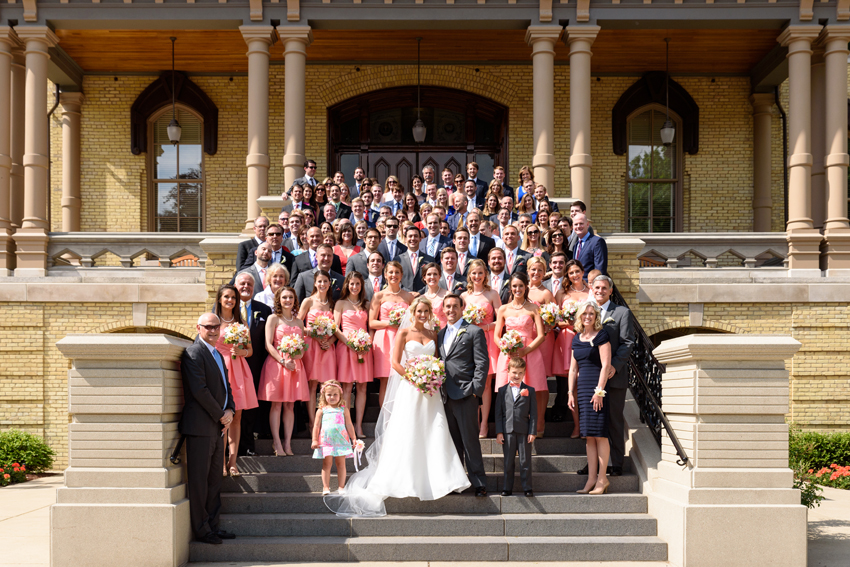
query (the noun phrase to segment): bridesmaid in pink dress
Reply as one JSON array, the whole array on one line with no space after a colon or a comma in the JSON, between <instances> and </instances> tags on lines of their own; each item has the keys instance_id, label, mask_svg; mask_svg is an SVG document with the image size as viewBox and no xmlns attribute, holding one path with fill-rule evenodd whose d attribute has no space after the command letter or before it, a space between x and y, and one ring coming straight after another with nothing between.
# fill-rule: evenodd
<instances>
[{"instance_id":1,"label":"bridesmaid in pink dress","mask_svg":"<svg viewBox=\"0 0 850 567\"><path fill-rule=\"evenodd\" d=\"M538 306L549 304L555 304L555 297L549 290L545 288L542 281L547 269L545 260L540 257L531 257L527 263L527 271L529 278L529 300ZM540 348L543 359L546 376L550 377L555 375L552 365L553 355L556 347L557 333L552 332L552 328L544 322L544 333L546 338ZM538 436L545 431L545 423L541 421L537 424Z\"/></svg>"},{"instance_id":2,"label":"bridesmaid in pink dress","mask_svg":"<svg viewBox=\"0 0 850 567\"><path fill-rule=\"evenodd\" d=\"M309 399L307 404L310 427L315 423L316 405L316 393L318 383L336 378L336 352L334 346L336 340L335 336L320 340L308 336L306 340L309 347L302 361L308 378ZM324 316L332 320L334 319L333 309L334 305L333 297L329 294L330 286L330 274L323 270L317 270L314 279L314 285L311 295L305 299L300 308L298 316L305 324L305 334L309 335L310 324L314 322L317 317Z\"/></svg>"},{"instance_id":3,"label":"bridesmaid in pink dress","mask_svg":"<svg viewBox=\"0 0 850 567\"><path fill-rule=\"evenodd\" d=\"M479 425L479 438L486 438L488 434L488 419L494 390L492 385L498 364L499 350L494 338L495 320L495 314L502 305L499 294L490 288L488 274L485 263L478 258L469 263L467 274L467 291L462 294L465 305L474 304L483 308L486 314L485 319L478 325L485 333L487 344L490 366L480 408Z\"/></svg>"},{"instance_id":4,"label":"bridesmaid in pink dress","mask_svg":"<svg viewBox=\"0 0 850 567\"><path fill-rule=\"evenodd\" d=\"M258 393L258 399L272 402L270 412L270 423L275 456L292 455L291 441L294 425L294 402L299 401L307 401L309 397L308 379L302 362L303 353L292 357L280 353L277 349L284 335L304 335L304 327L302 321L295 316L298 306L297 296L293 288L284 285L275 293L273 313L268 319L266 325L266 348L269 354L263 366ZM281 422L281 412L283 412L284 440L282 445L279 433Z\"/></svg>"},{"instance_id":5,"label":"bridesmaid in pink dress","mask_svg":"<svg viewBox=\"0 0 850 567\"><path fill-rule=\"evenodd\" d=\"M447 325L447 319L442 306L443 299L448 292L439 286L439 282L441 277L441 268L439 264L433 262L426 265L422 268L424 272L423 279L426 284L426 289L424 296L428 298L432 305L432 310L434 315L438 320L441 326L434 331L438 332Z\"/></svg>"},{"instance_id":6,"label":"bridesmaid in pink dress","mask_svg":"<svg viewBox=\"0 0 850 567\"><path fill-rule=\"evenodd\" d=\"M400 288L403 275L403 269L400 263L396 261L389 261L385 267L384 276L388 287L375 293L371 301L369 313L369 328L375 331L372 350L375 378L380 379L379 404L382 405L386 389L386 378L390 375L393 344L398 328L389 322L389 313L394 307L399 306L407 309L414 298L413 294Z\"/></svg>"},{"instance_id":7,"label":"bridesmaid in pink dress","mask_svg":"<svg viewBox=\"0 0 850 567\"><path fill-rule=\"evenodd\" d=\"M236 411L228 431L229 458L224 471L225 475L240 476L237 466L238 445L240 438L242 410L259 407L251 373L246 358L253 354L253 348L249 341L246 349L224 343L224 329L233 324L245 324L242 318L240 310L240 296L238 290L232 284L225 284L219 289L215 304L215 312L221 322L221 331L216 346L225 363Z\"/></svg>"},{"instance_id":8,"label":"bridesmaid in pink dress","mask_svg":"<svg viewBox=\"0 0 850 567\"><path fill-rule=\"evenodd\" d=\"M371 352L359 354L347 345L347 333L358 330L368 331L368 322L369 302L365 298L364 290L365 282L364 277L358 272L352 270L345 278L340 297L334 309L334 317L337 327L337 339L336 354L338 379L342 384L345 407L350 409L352 388L356 382L356 410L355 433L358 438L363 438L362 422L367 398L367 384L373 380L373 357Z\"/></svg>"},{"instance_id":9,"label":"bridesmaid in pink dress","mask_svg":"<svg viewBox=\"0 0 850 567\"><path fill-rule=\"evenodd\" d=\"M590 288L583 279L584 268L578 260L568 260L565 270L567 277L564 288L556 293L556 302L563 308L569 305L584 302L591 298L590 293ZM575 334L572 321L559 324L561 328L553 355L553 372L558 376L568 376L572 357L572 342ZM578 408L571 408L574 428L570 438L576 438L580 437Z\"/></svg>"},{"instance_id":10,"label":"bridesmaid in pink dress","mask_svg":"<svg viewBox=\"0 0 850 567\"><path fill-rule=\"evenodd\" d=\"M539 348L545 340L542 320L539 314L539 308L528 300L528 279L525 273L519 272L511 275L510 284L512 296L511 302L500 307L497 313L495 336L497 342L506 330L516 330L523 338L523 347L514 353L513 357L524 358L527 364L525 382L536 390L538 411L538 422L542 424L548 400L548 384L542 355ZM508 383L507 368L508 356L500 352L496 373L495 390Z\"/></svg>"}]
</instances>

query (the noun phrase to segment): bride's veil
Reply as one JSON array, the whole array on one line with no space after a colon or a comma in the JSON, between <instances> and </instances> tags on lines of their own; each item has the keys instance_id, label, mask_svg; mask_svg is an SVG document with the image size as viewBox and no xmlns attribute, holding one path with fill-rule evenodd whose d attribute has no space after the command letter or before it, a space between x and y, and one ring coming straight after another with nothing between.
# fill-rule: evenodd
<instances>
[{"instance_id":1,"label":"bride's veil","mask_svg":"<svg viewBox=\"0 0 850 567\"><path fill-rule=\"evenodd\" d=\"M395 397L402 377L392 369L389 375L383 404L376 423L373 442L365 452L367 466L360 471L350 476L346 484L344 494L333 493L324 497L324 502L328 508L339 516L346 517L385 516L386 512L384 501L386 497L370 489L370 483L375 473L377 464L381 456L383 435L392 415ZM411 312L407 310L399 326L399 330L409 327L412 323ZM402 355L401 362L403 366L407 356L405 351Z\"/></svg>"}]
</instances>

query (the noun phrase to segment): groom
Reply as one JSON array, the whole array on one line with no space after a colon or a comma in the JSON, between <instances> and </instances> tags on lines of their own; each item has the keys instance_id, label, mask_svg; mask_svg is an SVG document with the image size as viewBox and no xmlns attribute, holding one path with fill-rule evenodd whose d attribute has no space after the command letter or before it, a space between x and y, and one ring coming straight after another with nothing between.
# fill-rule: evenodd
<instances>
[{"instance_id":1,"label":"groom","mask_svg":"<svg viewBox=\"0 0 850 567\"><path fill-rule=\"evenodd\" d=\"M451 436L461 459L466 465L468 476L477 496L486 497L486 480L478 433L478 399L483 393L489 369L489 360L485 335L480 328L462 319L463 301L460 296L450 293L443 298L443 309L449 325L438 334L438 355L444 362L446 370L446 379L441 391Z\"/></svg>"}]
</instances>

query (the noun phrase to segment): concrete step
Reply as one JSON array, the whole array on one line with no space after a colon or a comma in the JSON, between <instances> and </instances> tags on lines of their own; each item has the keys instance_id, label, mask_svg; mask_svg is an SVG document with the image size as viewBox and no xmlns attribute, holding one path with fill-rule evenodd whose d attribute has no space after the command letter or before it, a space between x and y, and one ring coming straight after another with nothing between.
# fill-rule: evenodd
<instances>
[{"instance_id":1,"label":"concrete step","mask_svg":"<svg viewBox=\"0 0 850 567\"><path fill-rule=\"evenodd\" d=\"M241 477L223 479L222 492L322 492L322 482L320 474L299 472L259 473L243 473ZM537 473L532 475L532 485L537 492L574 492L582 488L587 480L586 475L555 473ZM614 493L633 492L638 491L638 477L632 473L617 477L610 477L611 486L609 491ZM487 473L487 491L501 491L503 487L503 474L497 472ZM521 484L519 476L515 474L514 491L521 492ZM333 474L329 485L335 490L337 486L337 475Z\"/></svg>"},{"instance_id":2,"label":"concrete step","mask_svg":"<svg viewBox=\"0 0 850 567\"><path fill-rule=\"evenodd\" d=\"M667 559L667 546L660 538L653 536L626 536L522 537L488 536L438 537L412 536L407 537L245 537L225 541L223 545L211 545L194 542L190 545L190 561L254 561L323 562L377 561L560 561L567 558L572 561L661 561Z\"/></svg>"},{"instance_id":3,"label":"concrete step","mask_svg":"<svg viewBox=\"0 0 850 567\"><path fill-rule=\"evenodd\" d=\"M340 518L316 514L223 514L221 527L241 537L311 537L315 536L358 537L419 536L423 534L430 536L453 536L461 533L467 536L561 537L569 536L656 536L656 519L646 514L519 514L470 516L466 515L393 515L380 518Z\"/></svg>"},{"instance_id":4,"label":"concrete step","mask_svg":"<svg viewBox=\"0 0 850 567\"><path fill-rule=\"evenodd\" d=\"M560 455L586 455L586 442L582 439L571 439L567 437L550 437L547 430L546 437L534 441L532 449L533 454ZM301 438L293 437L292 442L293 452L297 455L312 455L311 442L309 438ZM496 442L495 438L479 439L481 449L483 454L502 454L502 446ZM273 455L272 440L268 439L258 439L255 443L255 449L259 455ZM374 439L368 437L363 439L368 447Z\"/></svg>"},{"instance_id":5,"label":"concrete step","mask_svg":"<svg viewBox=\"0 0 850 567\"><path fill-rule=\"evenodd\" d=\"M240 457L238 461L239 470L243 473L283 472L310 472L317 473L321 471L322 461L306 455L296 455L284 458L271 456L247 457ZM573 473L587 464L586 456L574 455L533 455L532 460L532 471L537 472L558 472ZM485 472L500 472L504 470L504 461L501 454L483 456ZM519 465L518 458L515 458L515 466L518 471ZM365 456L361 463L364 467L366 463ZM352 468L350 461L347 468Z\"/></svg>"},{"instance_id":6,"label":"concrete step","mask_svg":"<svg viewBox=\"0 0 850 567\"><path fill-rule=\"evenodd\" d=\"M432 514L462 515L537 514L647 514L647 498L641 494L619 493L594 496L571 493L563 494L548 494L537 491L532 499L521 495L506 497L491 493L488 497L477 498L470 494L451 494L434 501L421 501L415 498L395 499L386 500L387 513L391 515ZM326 519L331 513L324 503L320 493L312 492L267 493L257 492L222 492L222 514L322 514Z\"/></svg>"}]
</instances>

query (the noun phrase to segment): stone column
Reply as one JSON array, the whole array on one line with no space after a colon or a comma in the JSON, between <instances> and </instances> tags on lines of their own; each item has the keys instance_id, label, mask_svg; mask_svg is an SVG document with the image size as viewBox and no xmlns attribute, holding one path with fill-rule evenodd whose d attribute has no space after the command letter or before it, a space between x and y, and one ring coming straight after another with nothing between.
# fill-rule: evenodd
<instances>
[{"instance_id":1,"label":"stone column","mask_svg":"<svg viewBox=\"0 0 850 567\"><path fill-rule=\"evenodd\" d=\"M10 205L11 219L13 228L20 228L22 224L24 207L24 171L23 164L25 129L25 102L26 98L25 89L26 80L25 57L22 48L15 48L13 52L11 79L11 153L12 165L11 170Z\"/></svg>"},{"instance_id":2,"label":"stone column","mask_svg":"<svg viewBox=\"0 0 850 567\"><path fill-rule=\"evenodd\" d=\"M826 162L826 218L824 224L824 233L825 241L823 246L822 268L827 269L827 275L839 275L839 269L845 275L850 275L850 221L848 221L848 165L850 161L848 154L847 103L847 92L846 79L848 71L848 42L850 42L850 26L826 26L821 39L825 49L826 83L826 114L829 118L825 126Z\"/></svg>"},{"instance_id":3,"label":"stone column","mask_svg":"<svg viewBox=\"0 0 850 567\"><path fill-rule=\"evenodd\" d=\"M826 203L825 194L826 190L825 167L825 145L826 137L824 128L826 119L825 102L825 69L823 48L819 45L814 45L812 51L811 80L811 144L812 162L811 185L811 215L814 228L822 232L826 211Z\"/></svg>"},{"instance_id":4,"label":"stone column","mask_svg":"<svg viewBox=\"0 0 850 567\"><path fill-rule=\"evenodd\" d=\"M11 200L10 196L12 163L11 152L11 130L10 125L11 103L11 89L12 49L18 46L19 42L13 28L4 25L0 29L0 276L12 276L15 263L15 244L12 236L13 232L11 220Z\"/></svg>"},{"instance_id":5,"label":"stone column","mask_svg":"<svg viewBox=\"0 0 850 567\"><path fill-rule=\"evenodd\" d=\"M17 263L15 274L19 276L39 277L46 275L46 265L49 224L47 216L48 180L49 157L48 152L47 85L48 48L58 44L57 36L47 26L21 26L16 29L19 38L25 43L26 68L25 152L23 160L24 170L24 216L22 226L14 235L17 246Z\"/></svg>"},{"instance_id":6,"label":"stone column","mask_svg":"<svg viewBox=\"0 0 850 567\"><path fill-rule=\"evenodd\" d=\"M81 196L80 189L81 123L81 107L85 100L84 94L78 92L60 93L60 103L62 107L62 130L63 136L62 159L63 168L61 205L62 209L62 232L80 232L80 224Z\"/></svg>"},{"instance_id":7,"label":"stone column","mask_svg":"<svg viewBox=\"0 0 850 567\"><path fill-rule=\"evenodd\" d=\"M50 510L52 567L113 566L117 557L132 558L132 563L141 567L181 566L188 562L191 530L183 467L169 463L169 457L179 438L178 425L183 404L180 357L190 341L161 334L90 334L66 336L55 345L72 364L68 374L70 423L68 427L69 467L65 472L65 486L57 490L57 502Z\"/></svg>"},{"instance_id":8,"label":"stone column","mask_svg":"<svg viewBox=\"0 0 850 567\"><path fill-rule=\"evenodd\" d=\"M802 345L788 335L688 335L663 342L653 353L667 367L662 379L664 412L690 460L684 468L676 463L678 456L665 429L656 470L647 471L650 477L649 513L658 519L658 536L668 542L668 562L691 567L762 564L805 567L807 509L800 504L800 492L792 488L793 474L788 465L788 425L784 419L789 407L789 373L785 365Z\"/></svg>"},{"instance_id":9,"label":"stone column","mask_svg":"<svg viewBox=\"0 0 850 567\"><path fill-rule=\"evenodd\" d=\"M247 197L247 217L243 234L252 234L253 223L260 213L257 198L268 194L268 171L270 166L268 125L269 117L269 49L274 39L274 28L270 26L251 25L239 27L242 35L248 46L248 142L248 154L246 160L248 172Z\"/></svg>"},{"instance_id":10,"label":"stone column","mask_svg":"<svg viewBox=\"0 0 850 567\"><path fill-rule=\"evenodd\" d=\"M284 190L288 189L297 179L303 176L303 164L305 160L306 135L305 120L306 72L306 48L314 41L310 26L287 26L276 29L284 45L285 68L285 116L284 133L285 153L283 158L284 174Z\"/></svg>"},{"instance_id":11,"label":"stone column","mask_svg":"<svg viewBox=\"0 0 850 567\"><path fill-rule=\"evenodd\" d=\"M586 205L588 218L591 218L591 108L591 47L601 27L597 26L573 26L566 27L565 37L570 49L570 173L572 198L583 201Z\"/></svg>"},{"instance_id":12,"label":"stone column","mask_svg":"<svg viewBox=\"0 0 850 567\"><path fill-rule=\"evenodd\" d=\"M755 93L749 98L753 108L753 153L753 232L771 232L773 206L771 189L772 125L774 98L773 93Z\"/></svg>"},{"instance_id":13,"label":"stone column","mask_svg":"<svg viewBox=\"0 0 850 567\"><path fill-rule=\"evenodd\" d=\"M533 71L533 147L534 153L532 163L535 180L545 186L553 195L556 190L555 183L554 126L554 47L562 33L561 26L540 25L528 27L525 39L532 49Z\"/></svg>"},{"instance_id":14,"label":"stone column","mask_svg":"<svg viewBox=\"0 0 850 567\"><path fill-rule=\"evenodd\" d=\"M811 145L811 43L820 34L821 26L813 25L788 26L778 39L781 44L788 47L789 83L789 143L790 147L789 166L789 183L787 237L789 247L788 258L790 270L808 270L813 275L819 275L819 248L823 236L814 228L812 217L811 174L813 160Z\"/></svg>"}]
</instances>

